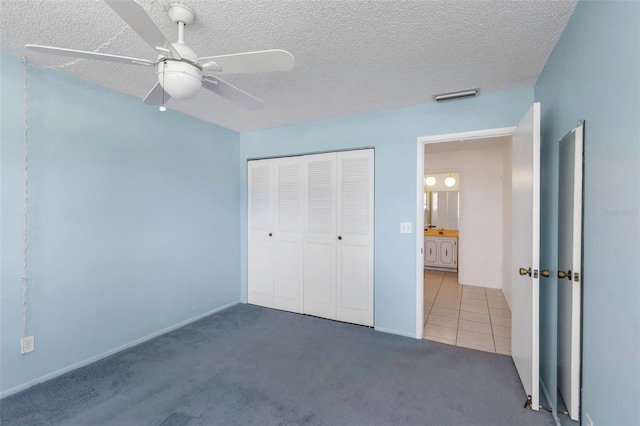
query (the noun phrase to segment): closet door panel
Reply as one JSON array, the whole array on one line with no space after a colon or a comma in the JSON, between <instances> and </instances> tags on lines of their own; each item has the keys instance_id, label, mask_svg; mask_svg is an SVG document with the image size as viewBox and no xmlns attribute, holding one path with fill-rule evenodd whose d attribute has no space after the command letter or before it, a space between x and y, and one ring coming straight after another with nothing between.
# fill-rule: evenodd
<instances>
[{"instance_id":1,"label":"closet door panel","mask_svg":"<svg viewBox=\"0 0 640 426\"><path fill-rule=\"evenodd\" d=\"M302 246L301 241L285 240L276 241L276 255L274 263L274 308L300 313L303 313L302 288Z\"/></svg>"},{"instance_id":2,"label":"closet door panel","mask_svg":"<svg viewBox=\"0 0 640 426\"><path fill-rule=\"evenodd\" d=\"M290 157L275 160L275 192L274 203L275 207L274 224L275 251L274 256L274 308L301 313L303 312L303 240L304 186L302 181L306 165L303 157Z\"/></svg>"},{"instance_id":3,"label":"closet door panel","mask_svg":"<svg viewBox=\"0 0 640 426\"><path fill-rule=\"evenodd\" d=\"M272 160L261 160L248 162L248 303L269 307L274 307L274 267L273 260L274 254L273 223L273 171Z\"/></svg>"},{"instance_id":4,"label":"closet door panel","mask_svg":"<svg viewBox=\"0 0 640 426\"><path fill-rule=\"evenodd\" d=\"M367 314L373 309L370 303L370 284L371 274L368 268L364 267L370 263L369 248L369 244L356 242L350 243L343 237L343 241L340 245L338 251L339 263L341 263L340 276L339 310L340 314L339 319L343 321L358 323L369 325Z\"/></svg>"},{"instance_id":5,"label":"closet door panel","mask_svg":"<svg viewBox=\"0 0 640 426\"><path fill-rule=\"evenodd\" d=\"M337 320L373 326L373 182L374 154L372 149L337 153L337 232L338 236L337 249Z\"/></svg>"},{"instance_id":6,"label":"closet door panel","mask_svg":"<svg viewBox=\"0 0 640 426\"><path fill-rule=\"evenodd\" d=\"M306 212L304 226L304 313L331 319L336 319L336 164L336 153L327 153L307 156L306 191Z\"/></svg>"}]
</instances>

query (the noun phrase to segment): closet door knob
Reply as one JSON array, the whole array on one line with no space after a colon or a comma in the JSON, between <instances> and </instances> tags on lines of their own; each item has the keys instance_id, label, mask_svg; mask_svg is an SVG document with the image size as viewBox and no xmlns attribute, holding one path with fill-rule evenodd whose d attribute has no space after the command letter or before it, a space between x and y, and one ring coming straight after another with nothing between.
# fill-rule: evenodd
<instances>
[{"instance_id":1,"label":"closet door knob","mask_svg":"<svg viewBox=\"0 0 640 426\"><path fill-rule=\"evenodd\" d=\"M545 269L544 271L543 269L540 273L542 276L547 278L550 277L550 271Z\"/></svg>"},{"instance_id":2,"label":"closet door knob","mask_svg":"<svg viewBox=\"0 0 640 426\"><path fill-rule=\"evenodd\" d=\"M267 235L271 237L272 235L272 233L270 233Z\"/></svg>"},{"instance_id":3,"label":"closet door knob","mask_svg":"<svg viewBox=\"0 0 640 426\"><path fill-rule=\"evenodd\" d=\"M340 236L338 236L338 240L341 240L343 238Z\"/></svg>"}]
</instances>

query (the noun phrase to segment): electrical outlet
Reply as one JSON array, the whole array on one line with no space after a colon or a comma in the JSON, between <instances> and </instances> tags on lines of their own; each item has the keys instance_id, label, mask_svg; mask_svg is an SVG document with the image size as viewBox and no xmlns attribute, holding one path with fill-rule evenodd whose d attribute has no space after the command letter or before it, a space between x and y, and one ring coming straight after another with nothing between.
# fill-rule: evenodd
<instances>
[{"instance_id":1,"label":"electrical outlet","mask_svg":"<svg viewBox=\"0 0 640 426\"><path fill-rule=\"evenodd\" d=\"M589 415L590 414L586 414L586 426L593 426L594 424L592 420Z\"/></svg>"},{"instance_id":2,"label":"electrical outlet","mask_svg":"<svg viewBox=\"0 0 640 426\"><path fill-rule=\"evenodd\" d=\"M34 336L28 336L26 337L22 337L21 340L21 354L25 354L34 351Z\"/></svg>"}]
</instances>

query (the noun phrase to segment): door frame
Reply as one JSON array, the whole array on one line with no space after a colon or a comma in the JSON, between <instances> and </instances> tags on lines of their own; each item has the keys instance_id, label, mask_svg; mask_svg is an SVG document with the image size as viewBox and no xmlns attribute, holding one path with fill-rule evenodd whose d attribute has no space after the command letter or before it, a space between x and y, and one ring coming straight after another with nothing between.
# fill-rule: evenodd
<instances>
[{"instance_id":1,"label":"door frame","mask_svg":"<svg viewBox=\"0 0 640 426\"><path fill-rule=\"evenodd\" d=\"M415 228L416 232L416 328L415 339L422 339L424 322L424 283L423 279L424 269L423 249L424 241L424 212L422 211L424 186L423 184L424 174L424 149L425 145L430 144L456 141L461 140L482 139L486 138L511 136L515 133L517 126L498 128L456 133L452 133L427 136L421 136L417 138L416 153L417 164L416 187L416 224Z\"/></svg>"}]
</instances>

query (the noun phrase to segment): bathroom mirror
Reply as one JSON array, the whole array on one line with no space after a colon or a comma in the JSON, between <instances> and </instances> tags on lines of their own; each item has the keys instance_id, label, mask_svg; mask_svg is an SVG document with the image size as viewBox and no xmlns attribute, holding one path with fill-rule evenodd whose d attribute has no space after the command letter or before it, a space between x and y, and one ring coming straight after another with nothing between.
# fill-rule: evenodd
<instances>
[{"instance_id":1,"label":"bathroom mirror","mask_svg":"<svg viewBox=\"0 0 640 426\"><path fill-rule=\"evenodd\" d=\"M460 197L459 190L459 173L437 173L425 174L424 185L424 218L425 228L441 228L455 230L459 229L459 201Z\"/></svg>"}]
</instances>

